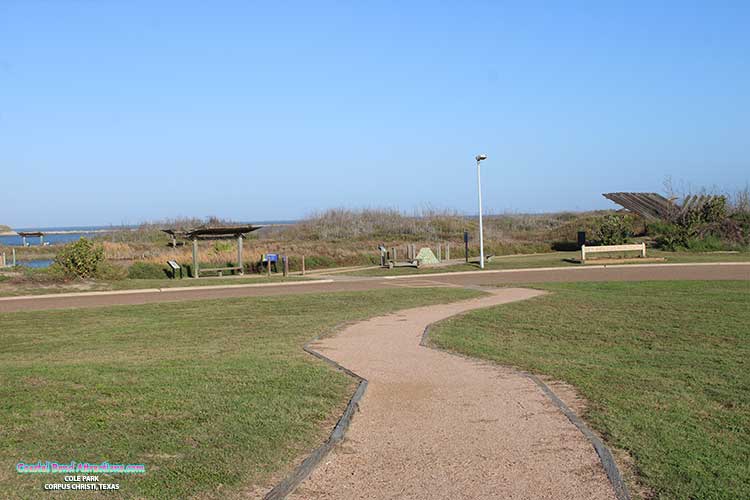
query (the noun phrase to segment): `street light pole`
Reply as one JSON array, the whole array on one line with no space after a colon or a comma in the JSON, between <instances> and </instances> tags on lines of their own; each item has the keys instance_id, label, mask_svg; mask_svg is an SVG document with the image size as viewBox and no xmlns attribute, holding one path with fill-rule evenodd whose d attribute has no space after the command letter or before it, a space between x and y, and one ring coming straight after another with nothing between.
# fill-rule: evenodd
<instances>
[{"instance_id":1,"label":"street light pole","mask_svg":"<svg viewBox=\"0 0 750 500\"><path fill-rule=\"evenodd\" d=\"M480 268L484 270L485 264L483 242L483 232L482 209L482 198L480 165L481 161L486 159L488 157L483 154L475 156L477 163L477 174L478 196L479 220L479 228L480 250Z\"/></svg>"}]
</instances>

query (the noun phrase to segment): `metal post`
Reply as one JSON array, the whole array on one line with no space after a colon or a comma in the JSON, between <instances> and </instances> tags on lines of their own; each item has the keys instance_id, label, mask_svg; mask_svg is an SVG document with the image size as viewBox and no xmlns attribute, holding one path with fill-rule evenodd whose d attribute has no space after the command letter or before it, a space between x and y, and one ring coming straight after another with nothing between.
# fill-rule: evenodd
<instances>
[{"instance_id":1,"label":"metal post","mask_svg":"<svg viewBox=\"0 0 750 500\"><path fill-rule=\"evenodd\" d=\"M194 236L193 241L193 278L199 278L199 271L198 248L198 240Z\"/></svg>"},{"instance_id":2,"label":"metal post","mask_svg":"<svg viewBox=\"0 0 750 500\"><path fill-rule=\"evenodd\" d=\"M242 275L244 274L243 263L243 235L239 233L238 238L238 265L240 269L238 274Z\"/></svg>"},{"instance_id":3,"label":"metal post","mask_svg":"<svg viewBox=\"0 0 750 500\"><path fill-rule=\"evenodd\" d=\"M469 236L468 231L464 231L465 254L465 260L467 264L469 262L468 251L468 246Z\"/></svg>"},{"instance_id":4,"label":"metal post","mask_svg":"<svg viewBox=\"0 0 750 500\"><path fill-rule=\"evenodd\" d=\"M479 222L480 249L480 268L484 270L484 259L483 236L482 211L482 201L481 182L480 165L480 161L481 160L477 159L477 171L478 193Z\"/></svg>"}]
</instances>

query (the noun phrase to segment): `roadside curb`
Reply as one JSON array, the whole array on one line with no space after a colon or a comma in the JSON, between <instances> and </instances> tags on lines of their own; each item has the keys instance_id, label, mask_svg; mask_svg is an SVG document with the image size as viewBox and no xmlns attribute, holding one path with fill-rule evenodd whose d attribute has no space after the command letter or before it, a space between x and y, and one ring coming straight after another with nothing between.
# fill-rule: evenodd
<instances>
[{"instance_id":1,"label":"roadside curb","mask_svg":"<svg viewBox=\"0 0 750 500\"><path fill-rule=\"evenodd\" d=\"M303 350L355 379L359 382L342 415L337 422L327 440L315 449L288 475L268 492L262 499L267 500L280 500L285 498L295 490L313 471L327 455L343 438L350 424L355 411L367 388L368 381L359 375L311 348L311 344L320 340L321 335L303 345Z\"/></svg>"},{"instance_id":2,"label":"roadside curb","mask_svg":"<svg viewBox=\"0 0 750 500\"><path fill-rule=\"evenodd\" d=\"M420 342L420 346L467 359L476 362L484 362L502 366L534 382L548 398L588 440L596 452L616 496L617 500L631 500L622 476L610 450L602 441L578 416L575 412L571 409L537 376L531 373L489 361L453 352L428 344L430 328L436 323L430 323L424 330Z\"/></svg>"},{"instance_id":3,"label":"roadside curb","mask_svg":"<svg viewBox=\"0 0 750 500\"><path fill-rule=\"evenodd\" d=\"M87 292L56 293L49 294L0 297L0 302L4 301L23 300L36 300L62 298L99 296L122 295L152 293L163 293L226 289L275 287L329 283L335 282L333 279L324 279L320 280L312 279L304 281L290 281L275 283L258 283L227 285L216 285L196 286L165 288L136 289L130 290L118 290Z\"/></svg>"}]
</instances>

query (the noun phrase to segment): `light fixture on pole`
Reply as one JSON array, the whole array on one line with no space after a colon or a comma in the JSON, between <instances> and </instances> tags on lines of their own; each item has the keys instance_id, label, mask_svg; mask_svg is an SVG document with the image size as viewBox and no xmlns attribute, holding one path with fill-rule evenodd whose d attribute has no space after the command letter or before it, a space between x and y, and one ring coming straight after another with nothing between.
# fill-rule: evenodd
<instances>
[{"instance_id":1,"label":"light fixture on pole","mask_svg":"<svg viewBox=\"0 0 750 500\"><path fill-rule=\"evenodd\" d=\"M482 212L482 196L481 183L480 166L480 162L487 159L487 155L481 154L475 157L477 164L477 174L478 196L479 220L479 228L480 250L480 268L484 270L484 260L483 235Z\"/></svg>"}]
</instances>

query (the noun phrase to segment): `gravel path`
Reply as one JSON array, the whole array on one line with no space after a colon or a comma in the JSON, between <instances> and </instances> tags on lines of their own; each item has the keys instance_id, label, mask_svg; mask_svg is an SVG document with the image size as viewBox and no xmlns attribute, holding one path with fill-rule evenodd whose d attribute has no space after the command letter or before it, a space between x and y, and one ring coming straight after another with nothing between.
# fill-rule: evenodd
<instances>
[{"instance_id":1,"label":"gravel path","mask_svg":"<svg viewBox=\"0 0 750 500\"><path fill-rule=\"evenodd\" d=\"M614 494L596 454L590 443L544 395L532 381L510 370L452 355L419 345L424 328L431 323L468 310L530 298L542 292L524 289L500 289L488 297L458 303L418 308L371 319L351 326L335 337L319 341L313 348L367 379L368 388L345 439L295 492L293 499L360 499L364 498L455 499L503 498L508 499L615 499Z\"/></svg>"}]
</instances>

